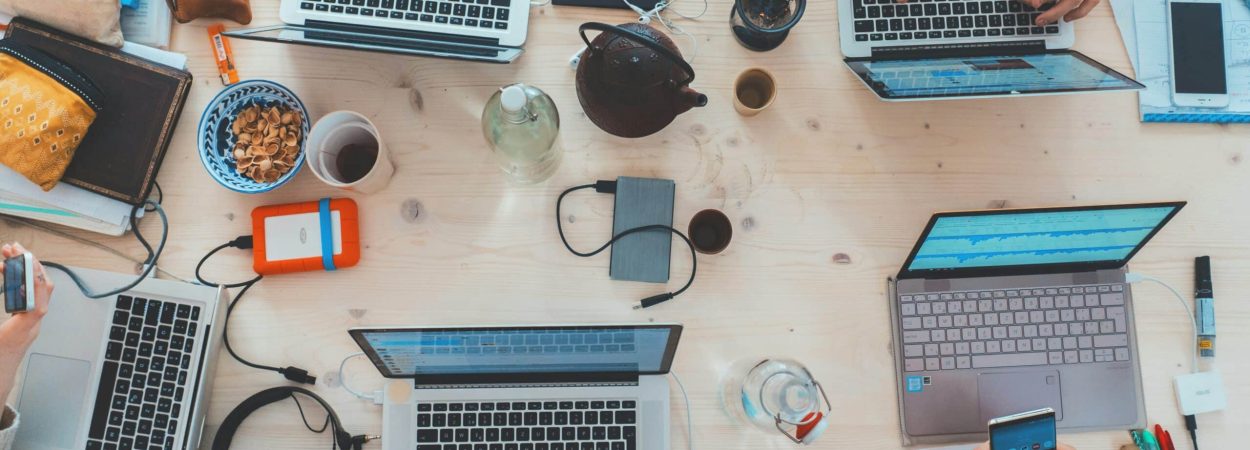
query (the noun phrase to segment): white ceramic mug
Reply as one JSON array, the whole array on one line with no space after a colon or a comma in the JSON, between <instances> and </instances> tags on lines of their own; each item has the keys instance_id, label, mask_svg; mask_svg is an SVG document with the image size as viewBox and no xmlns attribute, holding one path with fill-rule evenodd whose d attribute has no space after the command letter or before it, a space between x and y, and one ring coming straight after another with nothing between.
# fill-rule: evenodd
<instances>
[{"instance_id":1,"label":"white ceramic mug","mask_svg":"<svg viewBox=\"0 0 1250 450\"><path fill-rule=\"evenodd\" d=\"M312 126L307 147L306 163L315 176L327 184L339 188L367 194L382 190L387 186L394 173L394 166L390 159L389 153L376 128L364 115L350 111L337 111L325 115ZM336 160L341 150L351 144L368 145L377 145L377 155L372 168L362 177L353 181L346 180L339 172Z\"/></svg>"}]
</instances>

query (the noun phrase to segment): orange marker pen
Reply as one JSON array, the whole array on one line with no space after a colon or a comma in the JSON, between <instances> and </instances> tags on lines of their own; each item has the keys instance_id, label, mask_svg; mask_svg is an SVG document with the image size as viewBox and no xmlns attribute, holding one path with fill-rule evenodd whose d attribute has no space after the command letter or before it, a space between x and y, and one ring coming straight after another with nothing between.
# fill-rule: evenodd
<instances>
[{"instance_id":1,"label":"orange marker pen","mask_svg":"<svg viewBox=\"0 0 1250 450\"><path fill-rule=\"evenodd\" d=\"M220 76L223 84L228 85L238 82L239 80L233 60L233 56L229 42L223 34L224 30L224 25L220 24L215 24L208 27L208 32L210 41L210 45L213 50Z\"/></svg>"}]
</instances>

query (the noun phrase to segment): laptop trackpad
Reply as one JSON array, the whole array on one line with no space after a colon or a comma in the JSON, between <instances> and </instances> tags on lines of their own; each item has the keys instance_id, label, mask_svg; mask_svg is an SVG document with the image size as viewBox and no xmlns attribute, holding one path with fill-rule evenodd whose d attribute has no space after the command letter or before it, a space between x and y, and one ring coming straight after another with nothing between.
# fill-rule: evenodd
<instances>
[{"instance_id":1,"label":"laptop trackpad","mask_svg":"<svg viewBox=\"0 0 1250 450\"><path fill-rule=\"evenodd\" d=\"M982 423L987 423L991 419L1047 407L1056 410L1056 420L1062 420L1060 381L1059 372L1051 370L1006 373L983 373L978 376L979 407Z\"/></svg>"},{"instance_id":2,"label":"laptop trackpad","mask_svg":"<svg viewBox=\"0 0 1250 450\"><path fill-rule=\"evenodd\" d=\"M16 438L16 448L31 449L72 449L82 430L79 423L87 393L86 389L91 377L90 362L40 354L32 354L29 358L21 392L21 399L17 407L21 421Z\"/></svg>"}]
</instances>

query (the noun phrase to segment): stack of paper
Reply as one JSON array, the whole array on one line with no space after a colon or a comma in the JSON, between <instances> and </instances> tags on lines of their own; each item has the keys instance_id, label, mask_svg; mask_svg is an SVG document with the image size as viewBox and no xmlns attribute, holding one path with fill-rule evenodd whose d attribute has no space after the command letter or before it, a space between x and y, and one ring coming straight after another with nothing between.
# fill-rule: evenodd
<instances>
[{"instance_id":1,"label":"stack of paper","mask_svg":"<svg viewBox=\"0 0 1250 450\"><path fill-rule=\"evenodd\" d=\"M23 176L4 165L0 165L0 214L9 215L56 223L82 229L116 236L125 233L129 228L129 222L132 206L65 183L59 183L51 190L46 192ZM142 208L138 213L142 216Z\"/></svg>"},{"instance_id":2,"label":"stack of paper","mask_svg":"<svg viewBox=\"0 0 1250 450\"><path fill-rule=\"evenodd\" d=\"M1171 94L1171 73L1167 23L1167 0L1110 0L1113 10L1137 77L1148 88L1139 93L1141 121L1149 122L1250 123L1250 8L1243 2L1223 2L1227 69L1229 73L1230 106L1226 108L1196 108L1174 106Z\"/></svg>"},{"instance_id":3,"label":"stack of paper","mask_svg":"<svg viewBox=\"0 0 1250 450\"><path fill-rule=\"evenodd\" d=\"M171 34L172 18L171 12L165 0L137 0L135 7L122 8L121 17L121 26L124 39L127 41L160 48L168 48Z\"/></svg>"},{"instance_id":4,"label":"stack of paper","mask_svg":"<svg viewBox=\"0 0 1250 450\"><path fill-rule=\"evenodd\" d=\"M124 234L130 227L130 217L133 206L65 183L59 183L51 190L46 192L23 176L0 163L0 214L8 215L55 223L86 230L115 236ZM173 67L185 69L187 56L128 42L120 49L125 52ZM141 207L138 211L138 217L142 217L143 211Z\"/></svg>"}]
</instances>

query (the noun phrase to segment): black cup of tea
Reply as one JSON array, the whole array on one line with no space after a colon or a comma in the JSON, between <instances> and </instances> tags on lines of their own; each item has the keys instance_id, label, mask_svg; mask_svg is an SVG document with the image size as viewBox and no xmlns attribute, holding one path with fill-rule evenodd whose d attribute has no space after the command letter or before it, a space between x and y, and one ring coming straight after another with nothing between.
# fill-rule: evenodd
<instances>
[{"instance_id":1,"label":"black cup of tea","mask_svg":"<svg viewBox=\"0 0 1250 450\"><path fill-rule=\"evenodd\" d=\"M726 250L732 238L732 226L727 216L719 210L708 209L699 212L691 219L688 229L689 236L696 251L705 254L716 254Z\"/></svg>"},{"instance_id":2,"label":"black cup of tea","mask_svg":"<svg viewBox=\"0 0 1250 450\"><path fill-rule=\"evenodd\" d=\"M769 51L781 45L788 36L789 32L800 20L805 10L806 0L736 0L730 18L731 28L735 37L742 46L755 51Z\"/></svg>"}]
</instances>

